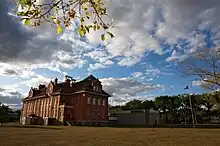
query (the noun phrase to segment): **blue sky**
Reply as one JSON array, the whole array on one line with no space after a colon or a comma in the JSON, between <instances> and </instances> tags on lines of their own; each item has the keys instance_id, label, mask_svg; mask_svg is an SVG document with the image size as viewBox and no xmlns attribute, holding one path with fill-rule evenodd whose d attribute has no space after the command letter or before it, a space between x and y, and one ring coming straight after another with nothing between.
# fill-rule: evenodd
<instances>
[{"instance_id":1,"label":"blue sky","mask_svg":"<svg viewBox=\"0 0 220 146\"><path fill-rule=\"evenodd\" d=\"M107 38L103 43L100 39L101 31L91 32L82 39L75 33L76 25L73 21L72 26L66 29L61 36L57 36L55 29L50 27L50 25L44 24L38 28L24 27L15 16L9 15L9 5L6 0L0 1L0 10L2 15L0 23L0 88L2 92L0 94L0 101L9 105L19 107L21 99L25 97L31 86L36 86L40 83L47 83L57 77L61 82L67 74L79 80L91 74L99 78L103 85L104 90L111 94L110 103L115 104L122 104L133 99L154 99L155 96L164 95L171 95L185 93L202 93L206 91L197 84L191 86L192 82L197 77L191 77L183 76L179 66L177 62L190 56L200 48L206 47L212 48L220 45L220 21L218 17L220 10L220 2L217 0L184 0L143 0L136 1L130 0L112 0L107 6L110 17L114 19L115 27L109 30L116 36L112 39ZM190 85L190 90L186 91L184 89L185 85Z\"/></svg>"}]
</instances>

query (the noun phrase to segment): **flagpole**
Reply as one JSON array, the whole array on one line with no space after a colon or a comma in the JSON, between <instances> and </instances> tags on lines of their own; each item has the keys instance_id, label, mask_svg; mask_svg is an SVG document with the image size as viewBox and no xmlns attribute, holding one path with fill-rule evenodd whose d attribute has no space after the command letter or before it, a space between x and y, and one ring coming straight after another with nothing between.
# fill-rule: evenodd
<instances>
[{"instance_id":1,"label":"flagpole","mask_svg":"<svg viewBox=\"0 0 220 146\"><path fill-rule=\"evenodd\" d=\"M195 128L195 121L193 112L192 103L190 92L188 92L188 96L190 104L191 112L192 120L193 124L193 128ZM184 87L184 90L187 89L189 90L188 84L185 89Z\"/></svg>"},{"instance_id":2,"label":"flagpole","mask_svg":"<svg viewBox=\"0 0 220 146\"><path fill-rule=\"evenodd\" d=\"M189 98L191 110L192 118L193 126L195 129L195 121L193 111L191 97L191 95L189 93Z\"/></svg>"}]
</instances>

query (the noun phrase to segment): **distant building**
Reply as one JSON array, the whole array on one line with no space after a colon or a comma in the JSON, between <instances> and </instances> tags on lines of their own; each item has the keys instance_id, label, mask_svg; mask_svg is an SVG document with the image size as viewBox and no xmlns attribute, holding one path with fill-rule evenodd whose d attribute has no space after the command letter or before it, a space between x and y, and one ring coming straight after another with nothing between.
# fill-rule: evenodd
<instances>
[{"instance_id":1,"label":"distant building","mask_svg":"<svg viewBox=\"0 0 220 146\"><path fill-rule=\"evenodd\" d=\"M51 80L47 86L43 85L39 85L39 89L33 88L30 89L28 97L23 99L23 105L21 115L21 117L26 117L35 115L44 119L53 118L61 122L62 123L66 122L70 123L91 124L97 123L102 124L107 124L108 120L108 98L110 95L104 91L103 91L101 82L96 78L91 75L81 81L77 82L70 76L66 76L65 82L59 83L57 77L53 83Z\"/></svg>"},{"instance_id":2,"label":"distant building","mask_svg":"<svg viewBox=\"0 0 220 146\"><path fill-rule=\"evenodd\" d=\"M144 109L140 109L138 110L131 110L121 111L117 111L112 115L110 116L109 120L115 124L117 123L117 125L147 125L151 126L155 125L160 124L160 115L158 111L151 109L150 110Z\"/></svg>"}]
</instances>

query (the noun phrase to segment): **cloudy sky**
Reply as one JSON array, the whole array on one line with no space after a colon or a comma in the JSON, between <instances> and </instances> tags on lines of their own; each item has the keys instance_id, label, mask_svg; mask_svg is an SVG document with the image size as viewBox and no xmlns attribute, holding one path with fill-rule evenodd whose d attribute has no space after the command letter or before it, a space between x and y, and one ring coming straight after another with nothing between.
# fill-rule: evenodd
<instances>
[{"instance_id":1,"label":"cloudy sky","mask_svg":"<svg viewBox=\"0 0 220 146\"><path fill-rule=\"evenodd\" d=\"M88 75L92 74L101 80L105 90L111 94L110 103L115 104L121 104L132 99L152 99L156 96L161 95L170 95L184 93L184 87L192 82L196 78L183 76L176 63L179 59L184 59L201 47L211 47L220 45L220 21L219 17L220 11L220 0L214 0L130 0L111 0L108 4L108 11L110 16L114 18L115 26L111 31L116 35L113 39L100 42L100 32L92 32L83 40L76 34L74 25L63 32L61 36L57 36L54 28L46 24L38 28L26 28L22 26L16 17L9 14L11 7L7 0L0 0L0 101L14 107L19 107L22 98L24 98L31 86L36 86L40 83L46 83L57 76L59 80L63 80L65 74L71 75L78 80L82 79ZM197 86L192 86L188 92L195 93L200 93L206 91Z\"/></svg>"}]
</instances>

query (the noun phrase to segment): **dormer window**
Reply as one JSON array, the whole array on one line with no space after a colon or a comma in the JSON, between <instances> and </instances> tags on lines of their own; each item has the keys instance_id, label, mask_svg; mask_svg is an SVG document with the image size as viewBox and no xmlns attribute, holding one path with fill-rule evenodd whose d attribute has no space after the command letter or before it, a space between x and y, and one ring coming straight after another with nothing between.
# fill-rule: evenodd
<instances>
[{"instance_id":1,"label":"dormer window","mask_svg":"<svg viewBox=\"0 0 220 146\"><path fill-rule=\"evenodd\" d=\"M93 91L96 91L96 86L93 86Z\"/></svg>"},{"instance_id":2,"label":"dormer window","mask_svg":"<svg viewBox=\"0 0 220 146\"><path fill-rule=\"evenodd\" d=\"M100 92L101 92L101 88L98 86L93 86L93 91Z\"/></svg>"},{"instance_id":3,"label":"dormer window","mask_svg":"<svg viewBox=\"0 0 220 146\"><path fill-rule=\"evenodd\" d=\"M97 92L101 92L102 91L102 87L101 83L98 79L94 81L93 81L91 85L92 85L93 89L93 91Z\"/></svg>"}]
</instances>

